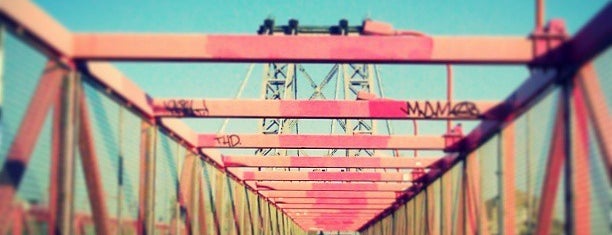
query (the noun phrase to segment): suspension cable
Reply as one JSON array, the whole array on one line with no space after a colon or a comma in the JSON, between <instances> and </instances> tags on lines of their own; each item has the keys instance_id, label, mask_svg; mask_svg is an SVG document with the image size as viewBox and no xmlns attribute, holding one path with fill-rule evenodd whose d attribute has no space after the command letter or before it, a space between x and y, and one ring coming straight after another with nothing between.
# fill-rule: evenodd
<instances>
[{"instance_id":1,"label":"suspension cable","mask_svg":"<svg viewBox=\"0 0 612 235\"><path fill-rule=\"evenodd\" d=\"M251 64L248 69L246 74L238 90L236 95L235 95L234 99L237 99L241 97L244 90L253 70L254 66L254 64ZM229 118L226 118L220 128L218 132L219 133L224 133L227 126L229 122Z\"/></svg>"}]
</instances>

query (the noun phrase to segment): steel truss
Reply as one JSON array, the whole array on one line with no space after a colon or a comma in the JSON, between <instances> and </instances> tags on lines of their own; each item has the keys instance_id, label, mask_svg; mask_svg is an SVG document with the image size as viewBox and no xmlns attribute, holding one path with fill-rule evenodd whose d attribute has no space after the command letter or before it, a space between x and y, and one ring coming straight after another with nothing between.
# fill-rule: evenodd
<instances>
[{"instance_id":1,"label":"steel truss","mask_svg":"<svg viewBox=\"0 0 612 235\"><path fill-rule=\"evenodd\" d=\"M47 233L84 233L85 225L94 225L97 234L109 234L126 225L139 234L151 234L160 231L194 234L302 234L311 229L361 232L365 234L451 234L452 230L464 234L487 234L491 229L486 223L495 224L497 233L516 234L518 199L515 186L516 120L557 87L559 91L539 204L532 215L538 223L529 225L529 233L548 234L553 230L553 213L558 192L563 198L564 231L570 234L590 234L593 223L591 217L592 166L603 166L608 184L612 177L612 137L607 133L612 122L591 61L612 45L612 4L608 4L574 36L568 36L562 21L554 20L543 26L543 1L537 1L536 27L530 37L431 36L416 32L395 30L386 23L367 21L361 26L349 26L345 21L333 27L334 34L358 33L365 36L322 35L302 37L299 32L322 31L317 27L301 27L293 20L288 27L268 27L267 35L282 29L294 36L256 35L216 35L72 33L32 3L27 1L2 1L0 5L2 27L46 55L49 59L13 139L0 172L0 212L6 219L0 220L0 233L29 231L28 220L47 222ZM529 66L533 71L529 79L502 101L429 101L425 103L391 100L372 96L375 69L372 63L483 64L519 64ZM266 62L261 101L209 101L205 99L154 99L108 63L98 61L169 61ZM138 216L130 219L110 215L93 128L83 82L90 83L137 116L140 120L138 203ZM49 205L29 205L19 201L17 193L30 162L48 112L53 112ZM174 170L178 178L172 221L160 225L156 220L156 142L165 135L184 150ZM437 136L376 135L374 119L395 119L482 120L476 128L464 136L459 126ZM218 134L196 133L180 120L167 118L195 117L262 118L261 134ZM493 139L497 140L499 196L498 217L490 220L481 196L483 167L479 165L478 149ZM297 75L308 75L300 64L308 62L333 63L330 73L320 84L305 78L315 88L310 100L297 100ZM75 158L80 158L92 215L73 213L72 181ZM330 135L301 135L298 130L297 118L338 120L344 132ZM443 149L448 155L405 159L379 156L373 149ZM255 171L258 167L295 168L340 168L409 169L400 171L366 172ZM344 79L344 100L313 100L324 97L320 90L334 78ZM350 149L347 155L356 157L325 156L305 157L299 149ZM223 156L219 148L256 148L255 156ZM588 154L594 147L602 158L594 159ZM236 102L238 109L223 107L224 102ZM286 149L297 149L294 155Z\"/></svg>"}]
</instances>

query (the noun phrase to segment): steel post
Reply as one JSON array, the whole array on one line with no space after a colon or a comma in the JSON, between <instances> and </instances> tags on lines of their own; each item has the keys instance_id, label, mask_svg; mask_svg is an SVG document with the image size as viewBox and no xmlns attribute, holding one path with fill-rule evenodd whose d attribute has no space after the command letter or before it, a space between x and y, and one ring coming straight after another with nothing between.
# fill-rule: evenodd
<instances>
[{"instance_id":1,"label":"steel post","mask_svg":"<svg viewBox=\"0 0 612 235\"><path fill-rule=\"evenodd\" d=\"M95 227L96 233L105 235L111 233L111 228L109 222L109 216L102 181L102 175L97 157L94 141L92 125L90 121L89 112L85 95L81 86L79 86L79 118L79 139L79 149L81 157L81 161L84 174Z\"/></svg>"},{"instance_id":2,"label":"steel post","mask_svg":"<svg viewBox=\"0 0 612 235\"><path fill-rule=\"evenodd\" d=\"M564 127L565 129L565 116L563 115L565 107L560 100L558 104L552 136L546 167L546 171L544 177L544 184L542 188L538 212L537 225L535 232L535 234L549 234L552 226L554 205L561 177L563 166L565 162L565 150L564 145L566 144Z\"/></svg>"},{"instance_id":3,"label":"steel post","mask_svg":"<svg viewBox=\"0 0 612 235\"><path fill-rule=\"evenodd\" d=\"M515 203L515 145L515 124L510 122L502 131L499 139L500 143L500 156L499 160L500 166L499 170L500 172L500 186L501 204L499 214L501 217L500 231L505 234L515 234L515 229L516 225L515 220L515 212L516 208Z\"/></svg>"},{"instance_id":4,"label":"steel post","mask_svg":"<svg viewBox=\"0 0 612 235\"><path fill-rule=\"evenodd\" d=\"M52 183L57 184L57 201L56 222L54 234L71 234L73 229L73 206L74 192L75 156L75 150L77 146L77 140L76 135L78 132L78 93L81 87L80 80L75 72L71 72L64 78L61 95L60 120L59 145L60 143L57 174L57 181Z\"/></svg>"},{"instance_id":5,"label":"steel post","mask_svg":"<svg viewBox=\"0 0 612 235\"><path fill-rule=\"evenodd\" d=\"M144 120L141 123L140 157L141 159L140 177L141 181L140 183L139 228L139 233L143 235L151 234L155 234L155 212L154 208L155 204L156 151L156 143L157 129L155 125L151 122Z\"/></svg>"}]
</instances>

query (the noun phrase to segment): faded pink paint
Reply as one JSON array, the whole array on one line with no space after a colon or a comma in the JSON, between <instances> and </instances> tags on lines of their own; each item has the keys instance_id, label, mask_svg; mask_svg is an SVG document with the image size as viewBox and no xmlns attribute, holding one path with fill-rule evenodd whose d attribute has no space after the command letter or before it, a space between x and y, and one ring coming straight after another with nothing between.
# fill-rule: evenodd
<instances>
[{"instance_id":1,"label":"faded pink paint","mask_svg":"<svg viewBox=\"0 0 612 235\"><path fill-rule=\"evenodd\" d=\"M289 182L267 181L260 181L256 182L252 181L245 181L249 183L253 182L256 186L254 188L260 191L272 190L299 191L387 191L398 192L403 191L413 184L410 183L380 182L374 182L370 183L366 182L349 182L335 183L313 182Z\"/></svg>"},{"instance_id":2,"label":"faded pink paint","mask_svg":"<svg viewBox=\"0 0 612 235\"><path fill-rule=\"evenodd\" d=\"M431 59L433 39L426 37L388 37L384 36L354 37L315 36L302 37L241 35L168 34L102 34L78 33L73 35L73 58L78 59L101 60L162 60L236 62L292 61L313 62L355 62L359 61L382 62L427 61ZM294 48L288 51L284 48Z\"/></svg>"},{"instance_id":3,"label":"faded pink paint","mask_svg":"<svg viewBox=\"0 0 612 235\"><path fill-rule=\"evenodd\" d=\"M231 171L237 175L242 175L241 179L246 181L253 180L284 181L294 181L298 180L303 181L391 181L406 182L411 180L411 176L410 173L389 172L313 172L281 171Z\"/></svg>"}]
</instances>

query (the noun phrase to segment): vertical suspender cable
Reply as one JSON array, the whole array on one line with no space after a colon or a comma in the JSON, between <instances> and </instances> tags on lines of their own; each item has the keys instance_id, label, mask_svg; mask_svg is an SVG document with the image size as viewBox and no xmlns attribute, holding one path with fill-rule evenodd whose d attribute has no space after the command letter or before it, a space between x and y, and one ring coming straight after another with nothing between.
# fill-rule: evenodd
<instances>
[{"instance_id":1,"label":"vertical suspender cable","mask_svg":"<svg viewBox=\"0 0 612 235\"><path fill-rule=\"evenodd\" d=\"M251 64L248 69L246 75L243 80L234 98L237 99L241 97L243 92L250 77L253 69L254 68L254 64ZM226 118L223 123L218 132L219 133L224 133L227 126L229 122L229 118Z\"/></svg>"}]
</instances>

